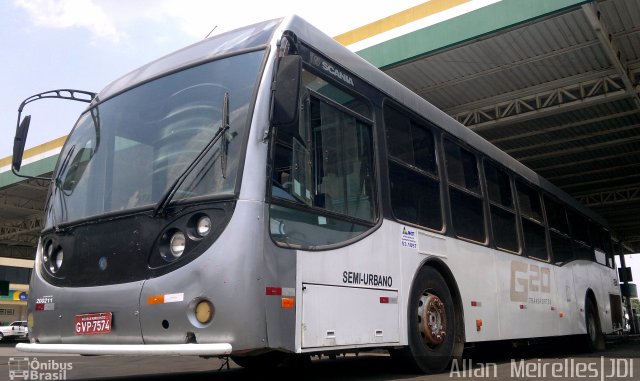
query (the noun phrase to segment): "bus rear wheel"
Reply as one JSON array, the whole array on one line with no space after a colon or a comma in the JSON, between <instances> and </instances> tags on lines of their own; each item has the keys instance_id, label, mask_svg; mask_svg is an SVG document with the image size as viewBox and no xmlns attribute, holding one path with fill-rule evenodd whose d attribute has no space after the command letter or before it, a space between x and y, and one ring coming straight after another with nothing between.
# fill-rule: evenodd
<instances>
[{"instance_id":1,"label":"bus rear wheel","mask_svg":"<svg viewBox=\"0 0 640 381\"><path fill-rule=\"evenodd\" d=\"M445 280L438 271L430 267L424 267L418 274L414 283L409 300L408 335L410 357L414 366L421 371L427 373L433 373L443 371L449 364L454 354L454 343L456 335L455 312L453 298Z\"/></svg>"},{"instance_id":2,"label":"bus rear wheel","mask_svg":"<svg viewBox=\"0 0 640 381\"><path fill-rule=\"evenodd\" d=\"M596 308L590 297L585 300L585 320L587 332L585 339L589 352L593 352L605 349L605 345L604 336L602 332L601 327Z\"/></svg>"}]
</instances>

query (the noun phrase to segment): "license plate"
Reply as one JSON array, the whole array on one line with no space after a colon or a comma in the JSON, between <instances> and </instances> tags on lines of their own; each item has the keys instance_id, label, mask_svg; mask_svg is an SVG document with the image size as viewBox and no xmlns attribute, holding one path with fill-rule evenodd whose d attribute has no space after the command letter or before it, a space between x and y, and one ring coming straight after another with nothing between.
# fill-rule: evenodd
<instances>
[{"instance_id":1,"label":"license plate","mask_svg":"<svg viewBox=\"0 0 640 381\"><path fill-rule=\"evenodd\" d=\"M106 312L104 313L97 313L76 315L75 318L75 326L74 324L75 335L82 335L105 334L111 332L112 322L112 312Z\"/></svg>"}]
</instances>

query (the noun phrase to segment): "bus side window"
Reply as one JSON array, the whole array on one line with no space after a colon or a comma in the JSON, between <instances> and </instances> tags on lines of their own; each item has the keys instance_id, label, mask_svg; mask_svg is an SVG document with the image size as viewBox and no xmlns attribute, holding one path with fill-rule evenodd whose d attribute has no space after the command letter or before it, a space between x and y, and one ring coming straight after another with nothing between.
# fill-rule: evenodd
<instances>
[{"instance_id":1,"label":"bus side window","mask_svg":"<svg viewBox=\"0 0 640 381\"><path fill-rule=\"evenodd\" d=\"M587 218L573 211L569 211L569 218L570 228L572 239L575 259L594 260L594 255L593 250L591 247L591 242Z\"/></svg>"},{"instance_id":2,"label":"bus side window","mask_svg":"<svg viewBox=\"0 0 640 381\"><path fill-rule=\"evenodd\" d=\"M548 256L546 242L546 235L540 195L538 191L518 180L517 179L516 184L522 224L524 244L526 255L533 258L544 260L548 260Z\"/></svg>"},{"instance_id":3,"label":"bus side window","mask_svg":"<svg viewBox=\"0 0 640 381\"><path fill-rule=\"evenodd\" d=\"M608 258L610 255L611 250L610 247L610 235L608 231L601 227L591 223L590 228L593 244L596 263L597 262L602 265L609 266Z\"/></svg>"},{"instance_id":4,"label":"bus side window","mask_svg":"<svg viewBox=\"0 0 640 381\"><path fill-rule=\"evenodd\" d=\"M544 200L545 209L550 233L551 248L554 264L561 265L565 264L573 259L573 254L566 211L563 205L545 195Z\"/></svg>"},{"instance_id":5,"label":"bus side window","mask_svg":"<svg viewBox=\"0 0 640 381\"><path fill-rule=\"evenodd\" d=\"M449 140L445 139L444 144L445 157L449 188L451 215L453 228L457 236L479 242L485 242L486 238L484 218L484 211L476 158L474 154Z\"/></svg>"},{"instance_id":6,"label":"bus side window","mask_svg":"<svg viewBox=\"0 0 640 381\"><path fill-rule=\"evenodd\" d=\"M397 219L438 231L442 229L440 186L436 164L435 145L434 136L430 129L414 121L393 107L385 106L384 111L384 119L389 160L389 172L391 203L393 214Z\"/></svg>"},{"instance_id":7,"label":"bus side window","mask_svg":"<svg viewBox=\"0 0 640 381\"><path fill-rule=\"evenodd\" d=\"M498 168L492 163L484 161L484 170L490 207L490 216L494 242L496 248L516 253L519 251L519 244L516 226L516 215L513 200L511 183L510 178L506 171Z\"/></svg>"}]
</instances>

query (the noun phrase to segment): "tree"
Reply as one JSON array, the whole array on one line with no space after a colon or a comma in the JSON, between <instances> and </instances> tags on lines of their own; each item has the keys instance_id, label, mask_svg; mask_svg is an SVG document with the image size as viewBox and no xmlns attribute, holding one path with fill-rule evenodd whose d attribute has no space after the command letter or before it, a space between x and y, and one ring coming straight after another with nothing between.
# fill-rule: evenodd
<instances>
[{"instance_id":1,"label":"tree","mask_svg":"<svg viewBox=\"0 0 640 381\"><path fill-rule=\"evenodd\" d=\"M631 305L632 309L636 310L639 314L640 312L640 300L637 298L631 298Z\"/></svg>"}]
</instances>

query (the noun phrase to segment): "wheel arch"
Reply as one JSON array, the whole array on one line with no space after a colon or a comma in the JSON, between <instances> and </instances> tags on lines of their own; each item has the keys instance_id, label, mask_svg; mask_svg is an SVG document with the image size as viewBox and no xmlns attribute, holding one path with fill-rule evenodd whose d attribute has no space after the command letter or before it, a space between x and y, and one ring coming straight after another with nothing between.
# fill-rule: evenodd
<instances>
[{"instance_id":1,"label":"wheel arch","mask_svg":"<svg viewBox=\"0 0 640 381\"><path fill-rule=\"evenodd\" d=\"M445 281L451 293L454 303L456 331L458 333L454 343L454 350L453 352L454 358L458 358L462 356L464 345L466 338L464 319L464 311L461 294L455 278L447 265L440 258L427 258L416 271L412 279L411 290L413 288L419 272L426 267L430 267L438 271Z\"/></svg>"}]
</instances>

